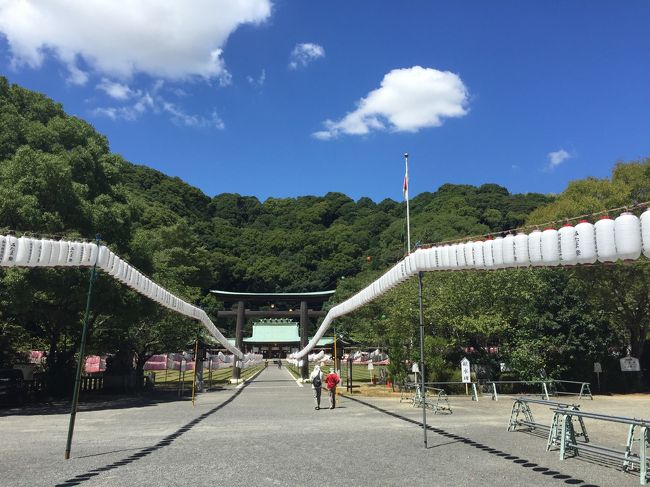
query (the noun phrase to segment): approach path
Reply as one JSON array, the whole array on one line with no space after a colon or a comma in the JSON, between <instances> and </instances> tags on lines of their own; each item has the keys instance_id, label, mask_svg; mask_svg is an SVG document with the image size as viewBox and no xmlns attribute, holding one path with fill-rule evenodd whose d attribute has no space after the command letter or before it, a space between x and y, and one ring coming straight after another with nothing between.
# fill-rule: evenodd
<instances>
[{"instance_id":1,"label":"approach path","mask_svg":"<svg viewBox=\"0 0 650 487\"><path fill-rule=\"evenodd\" d=\"M413 409L393 398L340 398L340 408L314 410L309 383L301 388L286 369L271 365L244 387L199 395L195 408L186 400L111 409L83 410L78 415L71 460L62 460L68 416L61 411L3 415L8 411L0 410L2 445L0 452L0 486L174 486L178 485L323 486L458 486L493 485L505 486L615 485L619 487L638 485L639 477L578 459L559 461L557 452L544 453L545 440L530 435L506 432L510 401L472 403L464 398L452 398L453 415L428 417L438 432L429 431L429 449L422 448L421 411ZM497 452L507 453L514 458L499 456Z\"/></svg>"}]
</instances>

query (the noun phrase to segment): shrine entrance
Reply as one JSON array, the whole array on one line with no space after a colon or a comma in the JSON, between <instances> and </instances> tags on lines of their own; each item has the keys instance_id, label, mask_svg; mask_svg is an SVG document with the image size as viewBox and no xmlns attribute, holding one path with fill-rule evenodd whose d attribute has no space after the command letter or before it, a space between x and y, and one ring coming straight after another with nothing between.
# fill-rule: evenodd
<instances>
[{"instance_id":1,"label":"shrine entrance","mask_svg":"<svg viewBox=\"0 0 650 487\"><path fill-rule=\"evenodd\" d=\"M212 290L213 294L225 303L230 303L230 309L218 311L216 318L227 317L236 317L236 326L234 344L239 350L245 350L246 345L250 345L250 351L254 351L254 347L258 347L258 352L265 350L269 359L283 358L292 351L291 344L300 349L304 348L308 342L308 327L312 318L316 319L327 314L322 308L324 303L334 294L335 290L306 293L255 293ZM267 318L271 320L260 320L256 324L267 325L276 329L279 333L265 333L263 337L253 337L244 341L242 331L248 318ZM290 330L280 329L293 324L291 318L299 318L299 337L293 336ZM241 370L237 362L233 368L233 380L240 380ZM301 368L301 376L304 380L308 375L308 363L305 359ZM297 338L300 343L295 343Z\"/></svg>"}]
</instances>

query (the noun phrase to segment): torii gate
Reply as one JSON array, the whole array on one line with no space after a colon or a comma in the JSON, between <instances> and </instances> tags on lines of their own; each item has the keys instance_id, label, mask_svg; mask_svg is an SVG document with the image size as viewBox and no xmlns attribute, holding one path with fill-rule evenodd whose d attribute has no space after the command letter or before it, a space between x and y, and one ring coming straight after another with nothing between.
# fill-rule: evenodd
<instances>
[{"instance_id":1,"label":"torii gate","mask_svg":"<svg viewBox=\"0 0 650 487\"><path fill-rule=\"evenodd\" d=\"M225 302L237 302L236 309L230 310L218 311L216 318L236 316L235 346L242 351L243 340L242 332L246 319L256 317L281 318L300 318L300 348L302 349L307 346L308 340L307 328L310 318L318 318L327 314L322 308L323 303L329 299L335 292L335 290L301 293L266 293L236 292L216 290L209 291ZM304 380L308 375L308 363L305 359L301 368L301 376ZM241 372L240 367L234 366L233 371L233 379L239 380ZM255 303L258 309L246 309L246 303ZM285 303L287 309L277 309L277 303ZM266 304L270 309L262 310L258 308ZM310 309L309 305L314 306L318 309Z\"/></svg>"}]
</instances>

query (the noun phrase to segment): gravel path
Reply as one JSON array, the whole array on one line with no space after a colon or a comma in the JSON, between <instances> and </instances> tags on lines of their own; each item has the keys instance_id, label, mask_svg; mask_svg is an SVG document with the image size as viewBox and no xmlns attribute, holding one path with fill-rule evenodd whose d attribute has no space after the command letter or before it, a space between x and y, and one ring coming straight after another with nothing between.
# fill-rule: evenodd
<instances>
[{"instance_id":1,"label":"gravel path","mask_svg":"<svg viewBox=\"0 0 650 487\"><path fill-rule=\"evenodd\" d=\"M58 411L0 416L2 447L0 458L0 486L149 486L206 485L291 486L315 485L330 486L456 486L497 485L501 487L529 485L639 486L639 477L605 462L573 457L560 463L558 451L545 452L545 438L521 432L506 432L512 401L503 398L496 403L484 398L478 404L463 397L450 399L453 415L429 415L428 449L424 449L420 411L391 398L341 397L337 409L314 410L310 386L297 384L287 370L271 366L243 387L199 395L195 408L189 401L150 402L145 405L96 408L78 413L71 460L63 461L68 415ZM650 417L650 397L599 398L583 402L583 410L641 417ZM626 433L618 427L587 425L594 442L621 445ZM542 407L533 409L538 421L551 422L548 410ZM326 393L321 404L327 405Z\"/></svg>"}]
</instances>

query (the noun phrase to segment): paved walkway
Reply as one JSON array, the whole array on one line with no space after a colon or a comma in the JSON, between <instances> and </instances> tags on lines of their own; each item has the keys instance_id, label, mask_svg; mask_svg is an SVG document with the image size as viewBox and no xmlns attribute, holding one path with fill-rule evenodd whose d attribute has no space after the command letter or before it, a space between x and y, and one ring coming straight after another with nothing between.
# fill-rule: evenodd
<instances>
[{"instance_id":1,"label":"paved walkway","mask_svg":"<svg viewBox=\"0 0 650 487\"><path fill-rule=\"evenodd\" d=\"M297 384L286 369L270 366L245 387L200 395L194 408L189 401L162 402L148 406L82 411L78 414L71 460L63 460L68 414L44 414L1 416L0 486L187 486L228 485L267 486L459 486L494 485L505 486L614 485L618 487L639 485L638 477L607 466L577 458L560 462L558 452L544 452L545 440L531 435L505 432L511 401L473 403L465 398L451 398L454 415L430 415L429 448L424 450L420 411L392 399L340 398L340 408L313 410L311 387Z\"/></svg>"}]
</instances>

